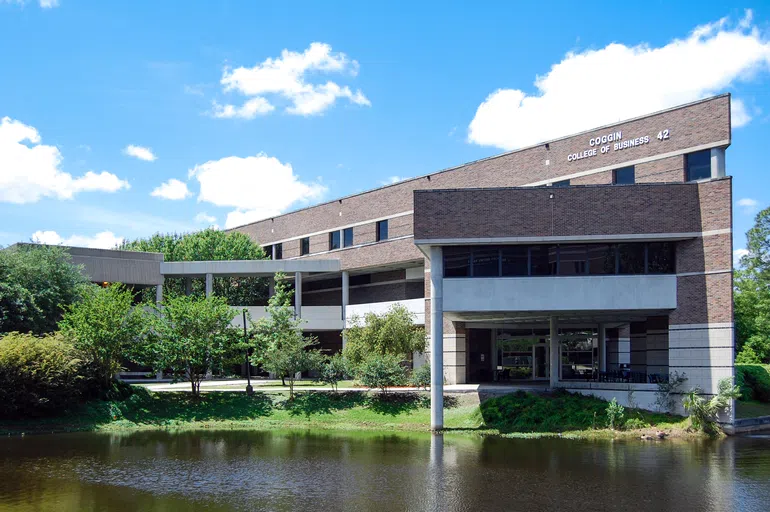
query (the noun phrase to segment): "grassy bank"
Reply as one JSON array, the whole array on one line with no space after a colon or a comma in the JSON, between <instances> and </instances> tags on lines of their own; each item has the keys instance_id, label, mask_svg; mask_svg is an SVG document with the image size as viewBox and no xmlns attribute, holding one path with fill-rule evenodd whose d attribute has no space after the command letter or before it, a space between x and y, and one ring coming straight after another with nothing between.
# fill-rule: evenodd
<instances>
[{"instance_id":1,"label":"grassy bank","mask_svg":"<svg viewBox=\"0 0 770 512\"><path fill-rule=\"evenodd\" d=\"M122 401L92 402L59 417L24 421L0 422L0 434L10 434L73 431L103 431L149 429L252 429L259 430L282 429L409 431L427 431L430 423L430 402L428 393L411 393L303 392L292 401L282 392L258 392L250 396L244 393L222 392L207 392L197 399L184 392L152 392L138 388L131 397ZM528 394L524 392L492 398L481 403L476 393L454 394L445 396L445 426L447 431L477 435L498 435L520 437L559 435L582 438L623 437L639 437L640 433L664 429L674 437L686 436L687 420L677 417L627 409L626 418L638 418L640 429L613 431L604 428L607 402L592 398L564 393L550 395Z\"/></svg>"}]
</instances>

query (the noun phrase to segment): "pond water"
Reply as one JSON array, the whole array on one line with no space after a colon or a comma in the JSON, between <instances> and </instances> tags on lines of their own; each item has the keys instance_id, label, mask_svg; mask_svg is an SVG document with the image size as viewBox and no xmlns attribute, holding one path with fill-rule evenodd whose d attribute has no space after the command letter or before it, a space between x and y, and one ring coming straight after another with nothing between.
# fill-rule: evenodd
<instances>
[{"instance_id":1,"label":"pond water","mask_svg":"<svg viewBox=\"0 0 770 512\"><path fill-rule=\"evenodd\" d=\"M229 431L182 432L142 432L127 434L71 434L0 438L0 511L55 511L138 510L147 511L302 510L457 510L596 511L605 510L652 511L770 511L770 436L745 437L706 442L576 441L558 439L524 440L424 434L319 433Z\"/></svg>"}]
</instances>

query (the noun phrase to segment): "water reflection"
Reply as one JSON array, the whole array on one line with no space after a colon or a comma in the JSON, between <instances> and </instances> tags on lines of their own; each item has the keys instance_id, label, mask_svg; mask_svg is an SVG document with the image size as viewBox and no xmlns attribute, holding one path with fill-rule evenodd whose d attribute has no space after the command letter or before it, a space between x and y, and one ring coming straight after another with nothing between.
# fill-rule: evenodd
<instances>
[{"instance_id":1,"label":"water reflection","mask_svg":"<svg viewBox=\"0 0 770 512\"><path fill-rule=\"evenodd\" d=\"M563 510L642 510L766 511L770 493L770 438L733 438L718 442L580 442L554 439L534 440L484 439L452 435L347 433L310 434L302 432L205 431L180 433L146 432L120 435L76 434L0 439L0 509L5 510L295 510Z\"/></svg>"}]
</instances>

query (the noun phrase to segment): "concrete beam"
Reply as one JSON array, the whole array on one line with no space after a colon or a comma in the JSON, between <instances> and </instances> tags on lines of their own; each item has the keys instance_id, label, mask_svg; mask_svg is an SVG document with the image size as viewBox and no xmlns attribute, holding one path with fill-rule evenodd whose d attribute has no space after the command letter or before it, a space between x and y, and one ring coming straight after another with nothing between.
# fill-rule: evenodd
<instances>
[{"instance_id":1,"label":"concrete beam","mask_svg":"<svg viewBox=\"0 0 770 512\"><path fill-rule=\"evenodd\" d=\"M221 261L171 262L160 263L160 273L166 276L176 276L201 277L210 274L217 276L244 277L264 276L268 277L280 272L288 274L299 272L339 272L341 268L340 260L334 259L326 260L243 260Z\"/></svg>"}]
</instances>

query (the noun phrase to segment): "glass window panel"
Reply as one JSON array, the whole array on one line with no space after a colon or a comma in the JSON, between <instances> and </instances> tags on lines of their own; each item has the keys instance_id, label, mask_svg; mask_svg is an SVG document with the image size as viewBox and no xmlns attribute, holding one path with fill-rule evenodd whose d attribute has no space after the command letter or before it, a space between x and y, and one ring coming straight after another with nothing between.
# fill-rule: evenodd
<instances>
[{"instance_id":1,"label":"glass window panel","mask_svg":"<svg viewBox=\"0 0 770 512\"><path fill-rule=\"evenodd\" d=\"M558 267L559 275L581 275L586 273L586 246L582 245L564 245L559 248L559 263Z\"/></svg>"},{"instance_id":2,"label":"glass window panel","mask_svg":"<svg viewBox=\"0 0 770 512\"><path fill-rule=\"evenodd\" d=\"M552 187L560 188L563 187L569 187L570 185L570 180L568 179L569 180L565 180L557 181L552 183Z\"/></svg>"},{"instance_id":3,"label":"glass window panel","mask_svg":"<svg viewBox=\"0 0 770 512\"><path fill-rule=\"evenodd\" d=\"M341 248L340 247L340 232L338 231L334 231L329 233L329 250L333 250Z\"/></svg>"},{"instance_id":4,"label":"glass window panel","mask_svg":"<svg viewBox=\"0 0 770 512\"><path fill-rule=\"evenodd\" d=\"M618 244L619 260L619 274L643 274L645 271L645 244L639 243L630 243L626 244Z\"/></svg>"},{"instance_id":5,"label":"glass window panel","mask_svg":"<svg viewBox=\"0 0 770 512\"><path fill-rule=\"evenodd\" d=\"M613 171L613 184L635 184L635 166L629 166L623 168L617 169Z\"/></svg>"},{"instance_id":6,"label":"glass window panel","mask_svg":"<svg viewBox=\"0 0 770 512\"><path fill-rule=\"evenodd\" d=\"M353 233L353 228L346 228L343 232L343 241L344 247L348 247L352 246L354 242Z\"/></svg>"},{"instance_id":7,"label":"glass window panel","mask_svg":"<svg viewBox=\"0 0 770 512\"><path fill-rule=\"evenodd\" d=\"M675 272L675 261L674 244L671 242L659 242L648 244L648 272L655 274L669 274Z\"/></svg>"},{"instance_id":8,"label":"glass window panel","mask_svg":"<svg viewBox=\"0 0 770 512\"><path fill-rule=\"evenodd\" d=\"M376 240L379 241L388 240L388 220L377 221L377 230L376 232L377 236Z\"/></svg>"},{"instance_id":9,"label":"glass window panel","mask_svg":"<svg viewBox=\"0 0 770 512\"><path fill-rule=\"evenodd\" d=\"M473 249L473 270L472 275L475 277L495 277L499 276L499 249L496 247L478 247Z\"/></svg>"},{"instance_id":10,"label":"glass window panel","mask_svg":"<svg viewBox=\"0 0 770 512\"><path fill-rule=\"evenodd\" d=\"M588 270L589 274L596 275L615 274L616 258L615 246L604 244L598 244L596 245L589 245L587 249L588 255Z\"/></svg>"},{"instance_id":11,"label":"glass window panel","mask_svg":"<svg viewBox=\"0 0 770 512\"><path fill-rule=\"evenodd\" d=\"M528 246L506 246L501 249L502 257L502 276L528 276Z\"/></svg>"},{"instance_id":12,"label":"glass window panel","mask_svg":"<svg viewBox=\"0 0 770 512\"><path fill-rule=\"evenodd\" d=\"M309 237L305 237L300 240L300 253L301 255L305 255L309 254L310 250L310 242Z\"/></svg>"},{"instance_id":13,"label":"glass window panel","mask_svg":"<svg viewBox=\"0 0 770 512\"><path fill-rule=\"evenodd\" d=\"M273 246L271 245L267 246L266 245L263 249L267 257L267 259L272 259L272 256Z\"/></svg>"},{"instance_id":14,"label":"glass window panel","mask_svg":"<svg viewBox=\"0 0 770 512\"><path fill-rule=\"evenodd\" d=\"M279 244L275 244L275 259L278 260L282 259L282 243L277 243Z\"/></svg>"},{"instance_id":15,"label":"glass window panel","mask_svg":"<svg viewBox=\"0 0 770 512\"><path fill-rule=\"evenodd\" d=\"M543 245L530 247L531 261L531 275L537 276L550 275L549 250L549 246Z\"/></svg>"},{"instance_id":16,"label":"glass window panel","mask_svg":"<svg viewBox=\"0 0 770 512\"><path fill-rule=\"evenodd\" d=\"M687 181L693 181L703 179L707 179L711 177L711 157L710 150L705 150L686 155L686 159Z\"/></svg>"},{"instance_id":17,"label":"glass window panel","mask_svg":"<svg viewBox=\"0 0 770 512\"><path fill-rule=\"evenodd\" d=\"M465 277L470 276L470 260L471 252L469 247L444 247L443 253L444 259L444 277Z\"/></svg>"}]
</instances>

